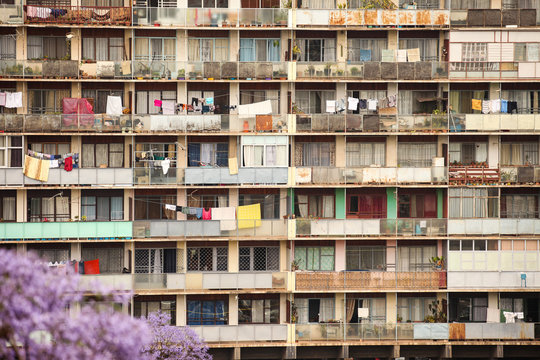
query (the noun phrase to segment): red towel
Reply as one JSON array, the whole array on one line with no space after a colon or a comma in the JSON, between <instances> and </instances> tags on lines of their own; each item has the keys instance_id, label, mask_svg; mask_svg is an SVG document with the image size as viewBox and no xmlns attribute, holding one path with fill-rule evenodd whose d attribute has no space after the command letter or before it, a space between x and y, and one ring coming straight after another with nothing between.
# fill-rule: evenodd
<instances>
[{"instance_id":1,"label":"red towel","mask_svg":"<svg viewBox=\"0 0 540 360\"><path fill-rule=\"evenodd\" d=\"M203 208L203 214L202 219L205 220L210 220L212 219L211 214L211 208L207 210Z\"/></svg>"},{"instance_id":2,"label":"red towel","mask_svg":"<svg viewBox=\"0 0 540 360\"><path fill-rule=\"evenodd\" d=\"M84 263L84 273L87 274L100 274L99 263L99 259L94 259L96 260L86 261Z\"/></svg>"},{"instance_id":3,"label":"red towel","mask_svg":"<svg viewBox=\"0 0 540 360\"><path fill-rule=\"evenodd\" d=\"M72 157L67 157L64 162L64 170L67 171L72 171L73 167L73 162Z\"/></svg>"}]
</instances>

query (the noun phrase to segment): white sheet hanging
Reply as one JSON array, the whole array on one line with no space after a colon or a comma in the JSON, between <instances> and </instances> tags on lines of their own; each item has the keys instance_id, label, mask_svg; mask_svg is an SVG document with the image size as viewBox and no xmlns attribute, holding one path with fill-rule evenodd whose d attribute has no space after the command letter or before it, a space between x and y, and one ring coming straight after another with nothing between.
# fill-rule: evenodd
<instances>
[{"instance_id":1,"label":"white sheet hanging","mask_svg":"<svg viewBox=\"0 0 540 360\"><path fill-rule=\"evenodd\" d=\"M120 96L112 96L108 95L107 98L106 114L109 115L121 115L122 113L122 101Z\"/></svg>"}]
</instances>

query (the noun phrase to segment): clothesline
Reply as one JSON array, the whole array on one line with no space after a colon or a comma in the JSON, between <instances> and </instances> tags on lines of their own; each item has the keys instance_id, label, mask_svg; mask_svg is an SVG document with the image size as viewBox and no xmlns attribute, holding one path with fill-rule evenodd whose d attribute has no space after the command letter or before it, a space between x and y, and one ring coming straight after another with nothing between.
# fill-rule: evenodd
<instances>
[{"instance_id":1,"label":"clothesline","mask_svg":"<svg viewBox=\"0 0 540 360\"><path fill-rule=\"evenodd\" d=\"M255 204L232 207L198 207L182 206L171 204L164 204L166 210L180 212L187 215L193 215L202 220L220 220L220 230L230 231L231 230L235 230L238 224L238 229L257 227L261 225L261 207L259 202Z\"/></svg>"},{"instance_id":2,"label":"clothesline","mask_svg":"<svg viewBox=\"0 0 540 360\"><path fill-rule=\"evenodd\" d=\"M352 111L356 111L366 109L370 111L375 111L379 108L392 108L397 106L397 95L390 95L380 99L363 99L352 97L347 97L348 105L347 109ZM334 113L341 112L345 111L345 102L344 98L339 100L326 100L326 113Z\"/></svg>"},{"instance_id":3,"label":"clothesline","mask_svg":"<svg viewBox=\"0 0 540 360\"><path fill-rule=\"evenodd\" d=\"M22 107L22 92L0 92L0 106L3 106L7 108L15 108Z\"/></svg>"},{"instance_id":4,"label":"clothesline","mask_svg":"<svg viewBox=\"0 0 540 360\"><path fill-rule=\"evenodd\" d=\"M473 110L478 110L485 114L492 113L513 113L515 110L517 113L517 101L511 101L503 99L486 100L476 99L472 99L471 104Z\"/></svg>"}]
</instances>

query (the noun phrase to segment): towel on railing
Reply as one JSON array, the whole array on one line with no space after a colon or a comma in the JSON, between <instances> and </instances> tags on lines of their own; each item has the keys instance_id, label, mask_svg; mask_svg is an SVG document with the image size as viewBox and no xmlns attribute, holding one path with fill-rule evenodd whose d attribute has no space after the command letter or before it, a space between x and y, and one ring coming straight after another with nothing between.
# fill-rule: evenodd
<instances>
[{"instance_id":1,"label":"towel on railing","mask_svg":"<svg viewBox=\"0 0 540 360\"><path fill-rule=\"evenodd\" d=\"M28 177L34 179L44 182L48 181L49 170L50 164L50 160L42 160L26 155L25 156L25 165L23 170L23 174Z\"/></svg>"},{"instance_id":2,"label":"towel on railing","mask_svg":"<svg viewBox=\"0 0 540 360\"><path fill-rule=\"evenodd\" d=\"M239 206L237 215L238 223L238 228L240 229L247 228L251 228L261 226L261 216L260 203L244 206Z\"/></svg>"},{"instance_id":3,"label":"towel on railing","mask_svg":"<svg viewBox=\"0 0 540 360\"><path fill-rule=\"evenodd\" d=\"M236 211L235 207L222 207L220 208L211 208L211 216L212 220L220 220L220 231L231 231L236 229Z\"/></svg>"}]
</instances>

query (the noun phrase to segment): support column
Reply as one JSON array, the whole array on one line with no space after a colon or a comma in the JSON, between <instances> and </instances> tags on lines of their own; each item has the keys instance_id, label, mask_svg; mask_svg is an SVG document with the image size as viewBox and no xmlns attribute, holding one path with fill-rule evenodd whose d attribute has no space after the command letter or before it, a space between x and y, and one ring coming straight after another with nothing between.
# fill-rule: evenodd
<instances>
[{"instance_id":1,"label":"support column","mask_svg":"<svg viewBox=\"0 0 540 360\"><path fill-rule=\"evenodd\" d=\"M396 167L397 165L397 147L398 139L396 135L391 135L386 137L386 166L389 167Z\"/></svg>"},{"instance_id":2,"label":"support column","mask_svg":"<svg viewBox=\"0 0 540 360\"><path fill-rule=\"evenodd\" d=\"M337 272L341 271L345 271L346 267L346 240L336 240L335 243L335 271Z\"/></svg>"},{"instance_id":3,"label":"support column","mask_svg":"<svg viewBox=\"0 0 540 360\"><path fill-rule=\"evenodd\" d=\"M386 260L387 266L386 271L388 272L392 272L397 271L397 240L386 240ZM395 266L390 266L390 265L394 265Z\"/></svg>"},{"instance_id":4,"label":"support column","mask_svg":"<svg viewBox=\"0 0 540 360\"><path fill-rule=\"evenodd\" d=\"M239 241L237 240L229 240L228 245L228 266L229 272L236 273L239 271Z\"/></svg>"},{"instance_id":5,"label":"support column","mask_svg":"<svg viewBox=\"0 0 540 360\"><path fill-rule=\"evenodd\" d=\"M81 217L80 209L81 199L81 189L72 189L71 192L71 205L70 203L71 209L71 219L78 219L82 220Z\"/></svg>"},{"instance_id":6,"label":"support column","mask_svg":"<svg viewBox=\"0 0 540 360\"><path fill-rule=\"evenodd\" d=\"M397 317L397 293L387 292L386 295L386 322L392 324L396 323Z\"/></svg>"},{"instance_id":7,"label":"support column","mask_svg":"<svg viewBox=\"0 0 540 360\"><path fill-rule=\"evenodd\" d=\"M499 166L499 135L489 135L488 140L488 167L491 168L498 168Z\"/></svg>"},{"instance_id":8,"label":"support column","mask_svg":"<svg viewBox=\"0 0 540 360\"><path fill-rule=\"evenodd\" d=\"M387 218L390 219L397 219L397 188L391 187L387 188L386 187L387 199Z\"/></svg>"},{"instance_id":9,"label":"support column","mask_svg":"<svg viewBox=\"0 0 540 360\"><path fill-rule=\"evenodd\" d=\"M234 294L229 294L229 321L228 325L238 325L238 295Z\"/></svg>"},{"instance_id":10,"label":"support column","mask_svg":"<svg viewBox=\"0 0 540 360\"><path fill-rule=\"evenodd\" d=\"M70 243L70 259L72 260L81 261L82 255L82 244L80 243Z\"/></svg>"},{"instance_id":11,"label":"support column","mask_svg":"<svg viewBox=\"0 0 540 360\"><path fill-rule=\"evenodd\" d=\"M335 166L338 168L342 168L346 167L346 143L345 136L343 135L336 135L336 139L335 154L336 158L335 162Z\"/></svg>"},{"instance_id":12,"label":"support column","mask_svg":"<svg viewBox=\"0 0 540 360\"><path fill-rule=\"evenodd\" d=\"M176 325L179 326L185 326L187 325L186 316L186 310L187 304L185 295L179 294L180 295L176 295Z\"/></svg>"},{"instance_id":13,"label":"support column","mask_svg":"<svg viewBox=\"0 0 540 360\"><path fill-rule=\"evenodd\" d=\"M27 58L27 27L17 27L16 30L16 59L19 60L26 60Z\"/></svg>"},{"instance_id":14,"label":"support column","mask_svg":"<svg viewBox=\"0 0 540 360\"><path fill-rule=\"evenodd\" d=\"M343 188L336 188L335 191L335 213L336 219L345 219L346 206L345 199L345 189Z\"/></svg>"},{"instance_id":15,"label":"support column","mask_svg":"<svg viewBox=\"0 0 540 360\"><path fill-rule=\"evenodd\" d=\"M335 296L335 317L336 319L341 321L345 320L344 308L345 294L343 293L336 293Z\"/></svg>"},{"instance_id":16,"label":"support column","mask_svg":"<svg viewBox=\"0 0 540 360\"><path fill-rule=\"evenodd\" d=\"M18 189L20 190L16 190L16 222L26 222L27 220L27 194L26 190L22 189Z\"/></svg>"}]
</instances>

